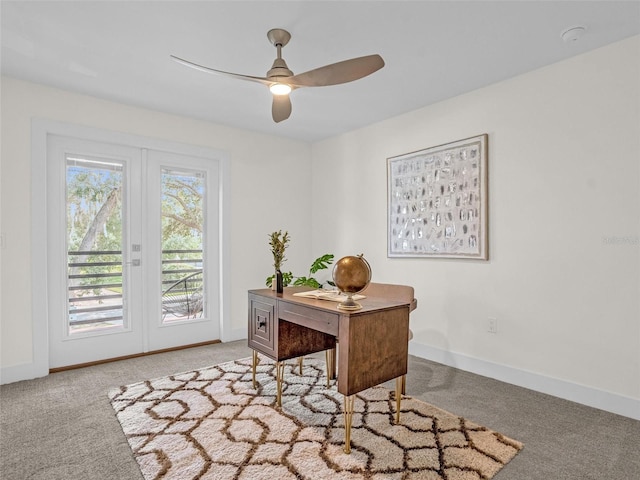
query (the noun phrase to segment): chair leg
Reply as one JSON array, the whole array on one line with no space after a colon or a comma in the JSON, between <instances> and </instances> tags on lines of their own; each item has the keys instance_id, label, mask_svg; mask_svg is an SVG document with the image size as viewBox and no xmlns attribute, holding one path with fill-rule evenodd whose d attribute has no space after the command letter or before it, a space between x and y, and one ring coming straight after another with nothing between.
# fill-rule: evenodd
<instances>
[{"instance_id":1,"label":"chair leg","mask_svg":"<svg viewBox=\"0 0 640 480\"><path fill-rule=\"evenodd\" d=\"M334 348L325 351L326 363L327 389L330 387L330 380L335 379L336 377L336 349Z\"/></svg>"},{"instance_id":2,"label":"chair leg","mask_svg":"<svg viewBox=\"0 0 640 480\"><path fill-rule=\"evenodd\" d=\"M304 357L300 356L302 357L298 357L299 374L302 375L303 367L303 361Z\"/></svg>"},{"instance_id":3,"label":"chair leg","mask_svg":"<svg viewBox=\"0 0 640 480\"><path fill-rule=\"evenodd\" d=\"M401 391L402 395L406 395L406 374L404 375L402 375L401 386Z\"/></svg>"},{"instance_id":4,"label":"chair leg","mask_svg":"<svg viewBox=\"0 0 640 480\"><path fill-rule=\"evenodd\" d=\"M401 404L402 394L401 392L403 387L404 381L404 375L396 378L396 387L395 391L396 407L396 419L395 417L396 424L400 424L400 416Z\"/></svg>"}]
</instances>

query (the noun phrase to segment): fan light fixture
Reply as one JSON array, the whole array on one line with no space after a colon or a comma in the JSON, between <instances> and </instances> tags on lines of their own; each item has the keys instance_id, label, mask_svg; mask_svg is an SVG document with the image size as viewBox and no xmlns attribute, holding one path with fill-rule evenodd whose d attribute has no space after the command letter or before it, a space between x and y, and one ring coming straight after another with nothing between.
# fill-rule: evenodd
<instances>
[{"instance_id":1,"label":"fan light fixture","mask_svg":"<svg viewBox=\"0 0 640 480\"><path fill-rule=\"evenodd\" d=\"M288 31L277 28L267 31L267 37L277 50L277 57L274 61L271 68L264 77L238 74L215 69L208 67L171 55L172 59L186 66L205 72L224 75L243 80L259 83L269 87L272 94L272 118L277 123L290 117L292 109L289 93L294 89L305 87L317 87L335 85L346 83L363 78L382 68L385 64L381 56L376 54L350 59L316 68L300 74L294 75L281 55L281 50L289 42L291 35Z\"/></svg>"},{"instance_id":2,"label":"fan light fixture","mask_svg":"<svg viewBox=\"0 0 640 480\"><path fill-rule=\"evenodd\" d=\"M290 93L292 89L289 85L281 83L275 83L270 86L270 91L275 95L286 95Z\"/></svg>"}]
</instances>

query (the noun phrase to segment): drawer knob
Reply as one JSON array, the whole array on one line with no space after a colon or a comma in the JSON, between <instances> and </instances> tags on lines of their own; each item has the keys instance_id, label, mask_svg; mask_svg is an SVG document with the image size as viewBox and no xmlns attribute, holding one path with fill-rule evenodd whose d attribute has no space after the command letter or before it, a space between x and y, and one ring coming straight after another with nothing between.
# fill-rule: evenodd
<instances>
[{"instance_id":1,"label":"drawer knob","mask_svg":"<svg viewBox=\"0 0 640 480\"><path fill-rule=\"evenodd\" d=\"M262 319L257 319L257 324L258 328L261 328L266 326L266 320Z\"/></svg>"}]
</instances>

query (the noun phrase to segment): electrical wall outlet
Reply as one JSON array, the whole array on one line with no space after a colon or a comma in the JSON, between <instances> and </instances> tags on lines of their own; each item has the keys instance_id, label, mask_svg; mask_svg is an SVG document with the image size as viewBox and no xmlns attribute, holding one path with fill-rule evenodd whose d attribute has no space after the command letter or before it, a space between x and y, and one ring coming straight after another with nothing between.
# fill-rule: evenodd
<instances>
[{"instance_id":1,"label":"electrical wall outlet","mask_svg":"<svg viewBox=\"0 0 640 480\"><path fill-rule=\"evenodd\" d=\"M490 317L488 318L487 331L490 333L497 334L498 332L498 322L496 318Z\"/></svg>"}]
</instances>

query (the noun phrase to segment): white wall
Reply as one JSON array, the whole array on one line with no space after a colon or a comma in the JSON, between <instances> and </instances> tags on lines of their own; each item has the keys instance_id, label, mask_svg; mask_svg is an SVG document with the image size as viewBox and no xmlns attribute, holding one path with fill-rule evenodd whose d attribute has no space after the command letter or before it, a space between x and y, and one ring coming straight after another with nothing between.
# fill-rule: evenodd
<instances>
[{"instance_id":1,"label":"white wall","mask_svg":"<svg viewBox=\"0 0 640 480\"><path fill-rule=\"evenodd\" d=\"M268 245L268 233L279 229L288 230L292 237L286 266L296 271L306 271L311 260L311 239L309 190L311 186L310 148L308 144L250 132L119 104L17 80L2 76L1 132L2 136L1 157L1 229L4 239L1 261L0 362L4 379L11 379L16 371L22 377L34 361L32 321L40 326L42 320L32 318L30 209L31 197L31 118L40 118L226 151L229 158L231 188L230 211L230 258L226 259L230 269L230 296L228 300L233 329L229 339L246 337L247 289L264 287L264 280L272 271L272 260ZM46 238L35 239L46 243ZM32 292L37 297L43 292Z\"/></svg>"},{"instance_id":2,"label":"white wall","mask_svg":"<svg viewBox=\"0 0 640 480\"><path fill-rule=\"evenodd\" d=\"M99 100L8 78L2 78L1 229L6 242L1 254L1 363L3 372L32 362L30 251L30 121L33 116L225 150L231 158L231 315L239 333L246 327L246 289L261 286L271 267L265 236L274 229L288 229L293 237L288 266L304 272L311 258L326 252L341 256L364 252L372 267L375 281L413 284L420 304L412 316L412 353L640 419L640 36L399 117L310 146L299 143ZM489 133L489 261L414 259L386 258L386 158L482 133ZM486 333L487 317L498 318L499 334ZM310 187L313 192L314 204L304 200Z\"/></svg>"},{"instance_id":3,"label":"white wall","mask_svg":"<svg viewBox=\"0 0 640 480\"><path fill-rule=\"evenodd\" d=\"M640 37L634 37L587 54L313 145L313 196L323 200L313 203L313 247L340 256L363 253L372 265L373 281L411 284L415 289L419 307L412 315L412 353L638 418L640 414ZM386 158L484 133L489 134L489 261L390 258L386 257ZM487 317L498 318L498 334L487 333Z\"/></svg>"}]
</instances>

